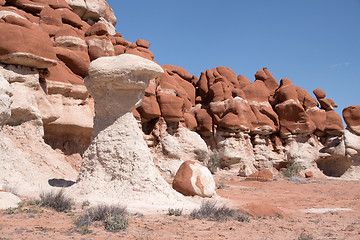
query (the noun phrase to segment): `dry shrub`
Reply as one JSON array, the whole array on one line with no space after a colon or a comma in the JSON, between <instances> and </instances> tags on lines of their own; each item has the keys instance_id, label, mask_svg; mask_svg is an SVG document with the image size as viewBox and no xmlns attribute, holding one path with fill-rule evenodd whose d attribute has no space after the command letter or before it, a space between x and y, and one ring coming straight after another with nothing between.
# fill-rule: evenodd
<instances>
[{"instance_id":1,"label":"dry shrub","mask_svg":"<svg viewBox=\"0 0 360 240\"><path fill-rule=\"evenodd\" d=\"M199 209L196 209L191 212L190 216L197 219L205 219L211 221L226 222L224 221L234 220L242 222L249 222L249 217L245 214L229 208L224 205L220 207L216 207L216 202L207 201L203 201Z\"/></svg>"}]
</instances>

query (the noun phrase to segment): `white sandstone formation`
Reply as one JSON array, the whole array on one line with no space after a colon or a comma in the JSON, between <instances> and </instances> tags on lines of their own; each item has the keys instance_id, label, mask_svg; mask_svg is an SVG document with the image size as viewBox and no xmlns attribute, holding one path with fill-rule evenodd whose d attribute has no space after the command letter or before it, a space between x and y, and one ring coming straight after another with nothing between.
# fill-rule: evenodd
<instances>
[{"instance_id":1,"label":"white sandstone formation","mask_svg":"<svg viewBox=\"0 0 360 240\"><path fill-rule=\"evenodd\" d=\"M76 185L72 189L79 198L94 203L117 203L126 204L130 209L141 208L141 206L150 206L164 209L182 202L181 196L173 190L169 186L161 176L154 164L152 156L135 119L130 111L141 104L145 89L148 85L150 80L162 74L162 68L154 62L134 55L124 54L119 56L99 58L91 63L89 69L89 75L84 82L95 102L95 114L93 136L91 144L84 154L83 161Z\"/></svg>"},{"instance_id":2,"label":"white sandstone formation","mask_svg":"<svg viewBox=\"0 0 360 240\"><path fill-rule=\"evenodd\" d=\"M258 170L254 167L255 159L253 148L249 134L245 133L241 131L237 132L232 132L217 130L216 133L216 137L218 149L220 156L220 160L222 167L233 167L235 168L240 167L239 174L244 177L256 172Z\"/></svg>"},{"instance_id":3,"label":"white sandstone formation","mask_svg":"<svg viewBox=\"0 0 360 240\"><path fill-rule=\"evenodd\" d=\"M0 65L0 124L3 128L0 132L0 189L5 186L14 187L21 196L37 197L41 191L45 191L51 188L48 181L54 178L60 179L75 180L76 176L76 172L66 161L64 155L54 150L44 142L43 122L56 119L53 109L46 99L46 95L39 82L39 71L28 67L9 65Z\"/></svg>"}]
</instances>

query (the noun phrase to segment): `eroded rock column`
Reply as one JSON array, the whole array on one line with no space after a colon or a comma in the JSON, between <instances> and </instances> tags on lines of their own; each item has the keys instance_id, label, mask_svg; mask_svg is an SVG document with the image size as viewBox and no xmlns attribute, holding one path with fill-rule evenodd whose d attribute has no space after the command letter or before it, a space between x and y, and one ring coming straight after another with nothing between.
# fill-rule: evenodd
<instances>
[{"instance_id":1,"label":"eroded rock column","mask_svg":"<svg viewBox=\"0 0 360 240\"><path fill-rule=\"evenodd\" d=\"M124 54L119 56L99 58L91 63L89 69L89 75L84 82L95 102L95 112L93 138L91 144L84 154L83 161L75 189L77 189L84 200L96 202L121 203L132 206L138 201L146 204L155 205L172 204L181 197L174 191L170 187L160 175L154 164L149 150L136 121L131 112L135 108L141 105L145 89L151 79L155 78L163 73L162 67L151 61L134 55Z\"/></svg>"}]
</instances>

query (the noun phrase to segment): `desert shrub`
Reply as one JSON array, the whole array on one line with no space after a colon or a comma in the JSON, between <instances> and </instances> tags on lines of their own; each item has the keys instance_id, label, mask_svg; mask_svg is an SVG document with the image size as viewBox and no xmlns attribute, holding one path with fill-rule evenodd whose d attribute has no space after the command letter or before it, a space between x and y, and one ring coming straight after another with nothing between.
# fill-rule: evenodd
<instances>
[{"instance_id":1,"label":"desert shrub","mask_svg":"<svg viewBox=\"0 0 360 240\"><path fill-rule=\"evenodd\" d=\"M207 168L209 169L212 174L214 174L220 166L220 156L219 151L218 153L215 149L211 155L210 155L208 160L206 164Z\"/></svg>"},{"instance_id":2,"label":"desert shrub","mask_svg":"<svg viewBox=\"0 0 360 240\"><path fill-rule=\"evenodd\" d=\"M312 235L307 233L304 231L300 234L300 235L298 239L299 240L313 240L314 239Z\"/></svg>"},{"instance_id":3,"label":"desert shrub","mask_svg":"<svg viewBox=\"0 0 360 240\"><path fill-rule=\"evenodd\" d=\"M203 201L199 209L195 209L191 212L190 216L197 219L205 219L211 221L215 221L222 222L230 220L234 220L242 222L249 222L249 216L243 213L239 213L238 211L228 208L224 205L220 207L216 207L216 202L207 201Z\"/></svg>"},{"instance_id":4,"label":"desert shrub","mask_svg":"<svg viewBox=\"0 0 360 240\"><path fill-rule=\"evenodd\" d=\"M125 207L117 206L101 205L97 205L99 206L92 207L86 210L86 212L77 219L75 223L78 231L80 231L85 228L88 228L93 222L100 221L105 224L105 229L109 231L117 231L125 229L128 225L128 221L126 217L127 213Z\"/></svg>"},{"instance_id":5,"label":"desert shrub","mask_svg":"<svg viewBox=\"0 0 360 240\"><path fill-rule=\"evenodd\" d=\"M293 160L292 160L287 164L287 168L283 171L282 172L283 175L290 178L290 177L295 176L297 176L299 173L301 169L301 166Z\"/></svg>"},{"instance_id":6,"label":"desert shrub","mask_svg":"<svg viewBox=\"0 0 360 240\"><path fill-rule=\"evenodd\" d=\"M181 216L182 214L183 209L177 209L169 208L168 211L168 215L173 216L171 215L177 216Z\"/></svg>"},{"instance_id":7,"label":"desert shrub","mask_svg":"<svg viewBox=\"0 0 360 240\"><path fill-rule=\"evenodd\" d=\"M52 208L57 211L60 212L65 212L69 211L74 203L72 199L66 196L63 189L59 190L61 191L55 192L41 193L40 196L40 200L39 207L45 206L48 207Z\"/></svg>"},{"instance_id":8,"label":"desert shrub","mask_svg":"<svg viewBox=\"0 0 360 240\"><path fill-rule=\"evenodd\" d=\"M108 231L113 232L117 232L121 230L125 230L127 228L128 224L128 219L123 215L117 215L115 216L109 216L105 219L104 224L105 222L105 229Z\"/></svg>"}]
</instances>

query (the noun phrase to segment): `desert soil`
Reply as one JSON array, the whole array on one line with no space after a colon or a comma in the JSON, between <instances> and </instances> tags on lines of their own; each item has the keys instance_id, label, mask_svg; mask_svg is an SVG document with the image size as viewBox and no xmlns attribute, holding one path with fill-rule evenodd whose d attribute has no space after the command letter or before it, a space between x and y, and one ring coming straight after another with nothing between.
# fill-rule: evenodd
<instances>
[{"instance_id":1,"label":"desert soil","mask_svg":"<svg viewBox=\"0 0 360 240\"><path fill-rule=\"evenodd\" d=\"M251 213L250 222L241 222L233 221L221 222L193 219L185 213L181 216L168 216L167 211L154 215L133 214L129 216L129 225L126 230L115 233L105 231L101 223L96 223L89 228L90 233L82 234L74 231L74 220L84 211L79 207L67 213L60 213L47 208L40 208L35 205L24 204L20 211L0 211L0 240L11 239L142 239L252 239L260 240L271 239L299 239L303 240L318 239L360 239L360 188L359 181L348 181L336 179L302 179L296 178L291 181L282 178L269 182L249 182L240 177L222 171L214 176L222 189L217 189L217 194L227 201L227 205L232 208ZM325 212L319 213L322 208L331 209ZM310 209L317 213L305 212Z\"/></svg>"}]
</instances>

